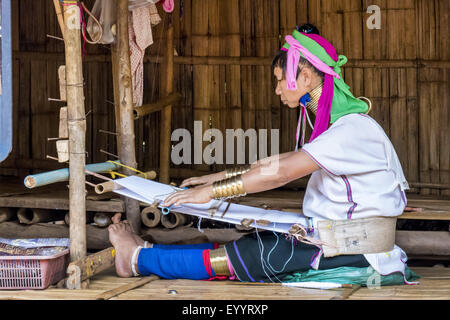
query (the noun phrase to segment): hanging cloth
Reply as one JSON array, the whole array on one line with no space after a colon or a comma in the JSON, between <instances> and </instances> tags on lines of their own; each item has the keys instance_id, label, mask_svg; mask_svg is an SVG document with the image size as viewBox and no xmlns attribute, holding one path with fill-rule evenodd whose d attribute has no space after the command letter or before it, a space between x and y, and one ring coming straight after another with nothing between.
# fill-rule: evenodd
<instances>
[{"instance_id":1,"label":"hanging cloth","mask_svg":"<svg viewBox=\"0 0 450 320\"><path fill-rule=\"evenodd\" d=\"M133 102L136 107L141 106L143 102L143 80L144 68L143 61L146 48L153 44L152 27L161 21L156 7L154 3L149 3L145 6L141 6L133 10L129 13L129 35L130 57L131 69L133 85Z\"/></svg>"}]
</instances>

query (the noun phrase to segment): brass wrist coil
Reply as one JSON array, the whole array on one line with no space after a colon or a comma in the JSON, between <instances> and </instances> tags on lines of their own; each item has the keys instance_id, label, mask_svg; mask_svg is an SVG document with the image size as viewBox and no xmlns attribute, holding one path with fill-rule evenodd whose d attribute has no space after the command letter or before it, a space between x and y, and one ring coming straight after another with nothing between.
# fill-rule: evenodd
<instances>
[{"instance_id":1,"label":"brass wrist coil","mask_svg":"<svg viewBox=\"0 0 450 320\"><path fill-rule=\"evenodd\" d=\"M213 197L216 199L225 199L243 196L247 195L244 189L241 174L230 178L214 182L212 186L213 188Z\"/></svg>"},{"instance_id":2,"label":"brass wrist coil","mask_svg":"<svg viewBox=\"0 0 450 320\"><path fill-rule=\"evenodd\" d=\"M227 179L236 176L241 175L249 171L250 171L251 167L250 165L246 166L242 166L229 169L228 168L225 172L225 178Z\"/></svg>"}]
</instances>

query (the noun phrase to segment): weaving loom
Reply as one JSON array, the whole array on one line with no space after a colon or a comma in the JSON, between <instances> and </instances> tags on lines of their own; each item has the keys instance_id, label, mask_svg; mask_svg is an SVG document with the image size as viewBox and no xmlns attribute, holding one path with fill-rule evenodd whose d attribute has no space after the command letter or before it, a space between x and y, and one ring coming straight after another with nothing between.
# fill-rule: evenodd
<instances>
[{"instance_id":1,"label":"weaving loom","mask_svg":"<svg viewBox=\"0 0 450 320\"><path fill-rule=\"evenodd\" d=\"M296 213L273 210L269 210L232 203L222 200L213 200L204 204L185 204L173 207L173 210L180 213L234 224L241 224L243 220L248 221L254 221L246 225L256 228L284 233L288 233L293 224L299 224L303 226L307 226L307 218ZM122 187L113 192L150 204L162 203L166 197L173 193L182 189L161 183L134 176L118 179L113 181Z\"/></svg>"}]
</instances>

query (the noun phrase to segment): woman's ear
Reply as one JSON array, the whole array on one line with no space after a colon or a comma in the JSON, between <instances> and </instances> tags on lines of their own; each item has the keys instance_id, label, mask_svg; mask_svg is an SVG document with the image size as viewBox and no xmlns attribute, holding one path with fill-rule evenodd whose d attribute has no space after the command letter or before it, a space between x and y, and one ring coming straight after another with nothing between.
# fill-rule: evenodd
<instances>
[{"instance_id":1,"label":"woman's ear","mask_svg":"<svg viewBox=\"0 0 450 320\"><path fill-rule=\"evenodd\" d=\"M304 88L308 91L310 89L312 80L312 73L310 69L305 67L301 69L301 71L298 78L297 79L297 83L298 87L300 87Z\"/></svg>"}]
</instances>

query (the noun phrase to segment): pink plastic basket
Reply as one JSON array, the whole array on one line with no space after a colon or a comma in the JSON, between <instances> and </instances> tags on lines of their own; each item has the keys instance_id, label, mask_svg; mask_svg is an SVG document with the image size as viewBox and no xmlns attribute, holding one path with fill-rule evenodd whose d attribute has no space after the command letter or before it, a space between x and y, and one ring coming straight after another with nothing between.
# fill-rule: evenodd
<instances>
[{"instance_id":1,"label":"pink plastic basket","mask_svg":"<svg viewBox=\"0 0 450 320\"><path fill-rule=\"evenodd\" d=\"M69 249L52 256L0 256L0 289L45 289L50 285L59 281L65 277L65 273L69 260Z\"/></svg>"}]
</instances>

